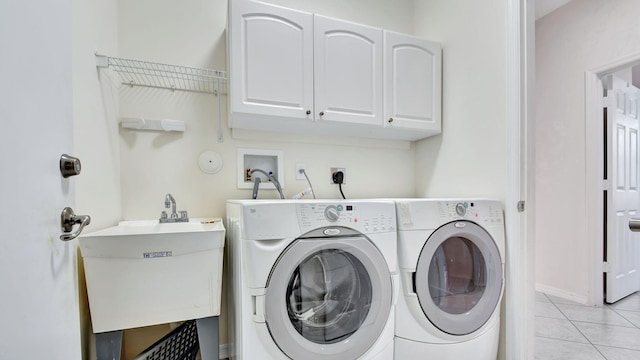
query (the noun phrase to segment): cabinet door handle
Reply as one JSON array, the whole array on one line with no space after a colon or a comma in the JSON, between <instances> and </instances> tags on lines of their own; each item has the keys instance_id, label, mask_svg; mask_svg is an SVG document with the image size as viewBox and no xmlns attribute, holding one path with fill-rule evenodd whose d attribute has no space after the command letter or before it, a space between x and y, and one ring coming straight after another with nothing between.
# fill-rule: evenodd
<instances>
[{"instance_id":1,"label":"cabinet door handle","mask_svg":"<svg viewBox=\"0 0 640 360\"><path fill-rule=\"evenodd\" d=\"M319 112L319 116L324 116L324 112Z\"/></svg>"},{"instance_id":2,"label":"cabinet door handle","mask_svg":"<svg viewBox=\"0 0 640 360\"><path fill-rule=\"evenodd\" d=\"M309 111L308 109L306 112L306 115L310 115L311 113L310 109Z\"/></svg>"},{"instance_id":3,"label":"cabinet door handle","mask_svg":"<svg viewBox=\"0 0 640 360\"><path fill-rule=\"evenodd\" d=\"M388 119L388 123L392 123L394 120L392 117Z\"/></svg>"}]
</instances>

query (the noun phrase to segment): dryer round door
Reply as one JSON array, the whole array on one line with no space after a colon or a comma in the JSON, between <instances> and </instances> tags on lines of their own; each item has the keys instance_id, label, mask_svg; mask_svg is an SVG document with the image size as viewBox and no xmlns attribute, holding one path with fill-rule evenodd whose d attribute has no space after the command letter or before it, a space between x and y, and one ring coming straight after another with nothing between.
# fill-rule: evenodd
<instances>
[{"instance_id":1,"label":"dryer round door","mask_svg":"<svg viewBox=\"0 0 640 360\"><path fill-rule=\"evenodd\" d=\"M472 333L480 328L490 319L497 307L501 298L503 283L503 269L499 251L493 239L485 229L471 221L456 221L443 225L431 234L422 249L418 259L415 278L415 288L421 308L430 322L443 332L454 335L464 335Z\"/></svg>"},{"instance_id":2,"label":"dryer round door","mask_svg":"<svg viewBox=\"0 0 640 360\"><path fill-rule=\"evenodd\" d=\"M265 296L265 319L271 337L284 354L293 359L333 359L337 358L355 359L361 356L377 341L389 318L392 301L392 289L391 278L385 259L375 245L364 236L297 239L284 251L274 266L268 280Z\"/></svg>"}]
</instances>

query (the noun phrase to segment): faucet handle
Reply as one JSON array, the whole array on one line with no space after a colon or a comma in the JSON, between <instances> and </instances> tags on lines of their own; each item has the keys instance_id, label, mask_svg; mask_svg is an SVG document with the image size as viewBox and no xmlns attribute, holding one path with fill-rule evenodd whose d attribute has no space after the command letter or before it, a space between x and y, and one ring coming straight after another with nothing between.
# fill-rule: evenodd
<instances>
[{"instance_id":1,"label":"faucet handle","mask_svg":"<svg viewBox=\"0 0 640 360\"><path fill-rule=\"evenodd\" d=\"M188 216L187 211L180 211L180 218L184 221L188 221Z\"/></svg>"}]
</instances>

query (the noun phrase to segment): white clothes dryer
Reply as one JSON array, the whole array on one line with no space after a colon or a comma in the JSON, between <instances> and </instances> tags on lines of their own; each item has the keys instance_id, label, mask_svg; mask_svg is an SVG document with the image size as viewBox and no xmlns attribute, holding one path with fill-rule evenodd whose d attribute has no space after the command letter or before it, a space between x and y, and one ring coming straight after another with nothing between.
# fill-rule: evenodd
<instances>
[{"instance_id":1,"label":"white clothes dryer","mask_svg":"<svg viewBox=\"0 0 640 360\"><path fill-rule=\"evenodd\" d=\"M227 211L229 270L228 287L230 315L228 322L233 359L368 360L388 360L393 358L394 330L394 304L397 298L397 228L395 205L393 201L336 200L232 200L227 202Z\"/></svg>"},{"instance_id":2,"label":"white clothes dryer","mask_svg":"<svg viewBox=\"0 0 640 360\"><path fill-rule=\"evenodd\" d=\"M504 285L505 235L501 202L481 199L452 200L442 199L398 199L396 203L398 223L398 251L401 288L396 310L395 358L405 360L431 358L441 360L458 359L495 360L497 356L500 328L500 308Z\"/></svg>"}]
</instances>

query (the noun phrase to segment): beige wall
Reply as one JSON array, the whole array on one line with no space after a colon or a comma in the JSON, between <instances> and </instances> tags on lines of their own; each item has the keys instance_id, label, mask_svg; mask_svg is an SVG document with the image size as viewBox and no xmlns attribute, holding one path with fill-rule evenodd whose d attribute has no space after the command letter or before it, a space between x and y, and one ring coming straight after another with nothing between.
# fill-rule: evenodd
<instances>
[{"instance_id":1,"label":"beige wall","mask_svg":"<svg viewBox=\"0 0 640 360\"><path fill-rule=\"evenodd\" d=\"M76 199L74 209L78 214L88 214L93 218L86 232L114 225L121 219L120 163L119 159L120 143L117 128L113 126L117 112L118 99L108 83L101 83L96 69L94 52L98 51L106 53L117 52L117 2L110 0L100 0L94 1L74 0L72 4L73 8L73 49L72 62L74 137L74 155L80 158L82 163L81 174L71 179L75 186L75 195ZM89 311L81 256L78 254L79 263L78 267L79 275L80 314L83 354L83 359L95 358Z\"/></svg>"},{"instance_id":2,"label":"beige wall","mask_svg":"<svg viewBox=\"0 0 640 360\"><path fill-rule=\"evenodd\" d=\"M227 199L249 199L252 191L236 189L237 167L237 148L272 149L284 151L285 196L290 197L308 187L305 181L295 179L295 163L304 163L317 195L322 198L340 198L338 187L329 183L331 167L346 167L346 184L343 189L347 198L384 197L415 197L414 148L407 142L351 139L252 132L244 132L243 139L234 138L227 126L226 96L222 97L224 143L217 142L217 100L216 96L131 87L119 88L119 115L186 120L187 130L183 133L166 133L118 130L117 119L110 119L109 132L119 131L119 139L122 219L155 219L164 208L164 195L169 192L175 196L179 210L188 210L191 217L224 217ZM118 51L107 55L179 65L226 70L226 46L227 0L216 0L180 2L165 0L118 1ZM413 0L391 2L383 0L316 1L271 0L276 4L406 33L413 29ZM207 149L221 153L224 164L221 173L210 175L200 172L197 165L198 155ZM127 333L127 348L145 343L145 332ZM221 321L221 344L226 342L225 297L224 293ZM258 198L273 198L277 195L271 190L261 190ZM111 75L110 81L117 83L117 79Z\"/></svg>"},{"instance_id":3,"label":"beige wall","mask_svg":"<svg viewBox=\"0 0 640 360\"><path fill-rule=\"evenodd\" d=\"M218 105L216 96L151 89L121 87L110 72L99 71L101 88L97 86L95 67L88 64L95 50L114 56L189 66L226 70L226 48L227 0L215 0L179 2L165 0L105 1L107 8L74 3L82 20L78 28L89 33L77 36L88 39L76 56L85 66L78 88L89 93L78 94L77 141L89 158L95 158L99 166L86 164L86 173L96 175L79 184L78 201L95 212L93 230L110 225L121 219L154 219L163 209L163 197L168 191L176 197L179 210L188 210L192 217L224 216L226 199L250 197L250 190L236 190L236 148L276 149L284 152L285 194L289 197L306 188L306 182L294 178L294 163L303 162L320 198L340 197L337 187L329 184L329 167L345 167L347 175L346 196L351 198L428 196L432 197L463 196L505 198L505 34L504 4L496 0L488 2L467 1L463 4L440 0L340 0L270 0L272 3L420 36L443 43L443 135L413 143L289 135L251 132L234 139L226 125L226 96L222 98L224 143L216 142ZM186 120L188 130L183 133L144 132L119 129L117 115ZM224 166L220 173L212 175L201 174L197 166L198 155L205 150L214 150L222 155ZM274 198L274 191L261 191L260 198ZM223 306L221 343L226 342ZM138 341L128 336L127 346ZM104 39L100 31L109 32Z\"/></svg>"},{"instance_id":4,"label":"beige wall","mask_svg":"<svg viewBox=\"0 0 640 360\"><path fill-rule=\"evenodd\" d=\"M443 48L443 134L416 142L415 168L417 196L434 198L455 197L487 197L505 201L507 183L506 174L507 155L506 120L506 2L497 0L483 1L415 0L415 34L441 43ZM503 359L506 353L505 326L507 315L503 309L499 353L499 358Z\"/></svg>"},{"instance_id":5,"label":"beige wall","mask_svg":"<svg viewBox=\"0 0 640 360\"><path fill-rule=\"evenodd\" d=\"M251 190L236 189L237 170L236 157L238 148L274 149L284 151L285 196L290 197L307 188L305 180L295 180L295 163L303 162L319 197L336 199L340 196L337 186L329 184L331 166L345 167L347 184L343 188L346 196L353 198L391 196L414 196L414 150L405 143L405 148L397 148L395 142L369 141L296 136L267 133L251 133L254 139L242 140L233 138L227 126L226 96L222 97L224 143L216 142L217 110L216 96L124 87L120 92L120 115L186 120L188 130L183 133L161 133L120 130L121 146L122 212L125 219L150 219L158 217L163 205L164 195L169 192L175 196L179 209L188 210L192 217L224 216L226 199L251 197ZM226 70L226 45L227 1L217 0L184 2L148 0L119 2L119 56L129 58L207 68ZM368 24L389 27L390 19L395 19L393 30L411 30L411 6L393 7L386 1L377 1L382 6L370 6L361 1L352 0L338 2L308 1L298 4L306 10L338 15L345 19L369 19ZM205 175L197 168L197 158L204 150L212 150L221 154L225 166L219 174ZM260 191L260 198L274 198L275 191ZM279 3L296 7L297 1L281 1ZM386 16L392 7L397 15L393 17ZM295 142L307 138L307 143Z\"/></svg>"},{"instance_id":6,"label":"beige wall","mask_svg":"<svg viewBox=\"0 0 640 360\"><path fill-rule=\"evenodd\" d=\"M443 43L443 130L441 135L416 142L416 194L422 197L487 197L504 200L506 181L506 121L505 64L506 54L505 17L506 11L504 1L457 1L453 3L447 0L416 0L415 21L415 34Z\"/></svg>"},{"instance_id":7,"label":"beige wall","mask_svg":"<svg viewBox=\"0 0 640 360\"><path fill-rule=\"evenodd\" d=\"M414 0L394 0L392 1L384 0L278 0L263 0L265 2L336 18L408 34L413 34L413 20Z\"/></svg>"},{"instance_id":8,"label":"beige wall","mask_svg":"<svg viewBox=\"0 0 640 360\"><path fill-rule=\"evenodd\" d=\"M640 24L636 16L640 11L640 2L633 0L605 1L594 0L583 0L571 2L536 22L536 129L535 133L536 165L536 277L537 287L582 301L588 301L588 283L594 280L588 278L589 261L587 252L589 245L585 243L587 219L585 212L586 179L585 140L585 71L606 65L625 56L640 52Z\"/></svg>"},{"instance_id":9,"label":"beige wall","mask_svg":"<svg viewBox=\"0 0 640 360\"><path fill-rule=\"evenodd\" d=\"M111 0L87 1L73 0L73 95L75 155L81 159L82 165L81 175L72 178L76 185L76 212L82 214L91 214L92 220L89 231L116 224L120 219L121 208L120 183L120 141L117 128L113 125L117 116L118 96L108 82L102 82L96 69L95 52L112 53L117 51L117 4Z\"/></svg>"}]
</instances>

